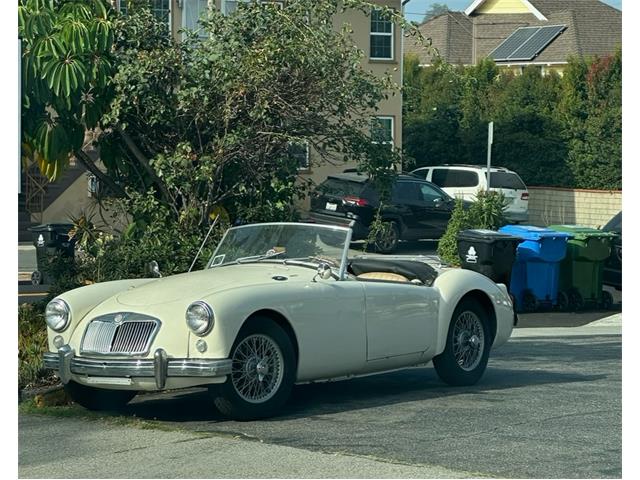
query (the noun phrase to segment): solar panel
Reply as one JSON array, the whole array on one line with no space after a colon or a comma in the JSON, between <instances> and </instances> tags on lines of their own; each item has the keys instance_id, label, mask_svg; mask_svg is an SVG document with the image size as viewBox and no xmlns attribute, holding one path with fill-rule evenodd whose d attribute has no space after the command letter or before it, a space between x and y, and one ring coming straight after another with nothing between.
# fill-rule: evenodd
<instances>
[{"instance_id":1,"label":"solar panel","mask_svg":"<svg viewBox=\"0 0 640 480\"><path fill-rule=\"evenodd\" d=\"M496 61L500 61L507 60L510 54L511 54L540 29L540 27L521 27L516 30L488 55Z\"/></svg>"},{"instance_id":2,"label":"solar panel","mask_svg":"<svg viewBox=\"0 0 640 480\"><path fill-rule=\"evenodd\" d=\"M496 61L527 61L531 60L536 56L562 32L566 29L566 25L554 25L556 26L532 27L522 27L516 30L495 49L489 56Z\"/></svg>"},{"instance_id":3,"label":"solar panel","mask_svg":"<svg viewBox=\"0 0 640 480\"><path fill-rule=\"evenodd\" d=\"M512 53L508 58L510 60L531 60L536 56L560 34L567 27L563 25L558 25L556 26L549 26L543 27Z\"/></svg>"}]
</instances>

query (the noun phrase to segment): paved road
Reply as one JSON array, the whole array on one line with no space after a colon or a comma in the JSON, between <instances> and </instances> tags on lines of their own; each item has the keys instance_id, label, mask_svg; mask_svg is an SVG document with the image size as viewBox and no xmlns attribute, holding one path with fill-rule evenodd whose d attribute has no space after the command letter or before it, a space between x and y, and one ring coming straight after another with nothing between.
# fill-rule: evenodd
<instances>
[{"instance_id":1,"label":"paved road","mask_svg":"<svg viewBox=\"0 0 640 480\"><path fill-rule=\"evenodd\" d=\"M493 352L484 380L475 387L453 388L442 385L431 368L417 368L344 382L296 386L285 415L265 421L241 423L225 420L214 411L204 389L137 396L124 412L126 416L160 421L163 427L181 429L181 433L141 430L76 419L54 419L38 416L20 417L19 456L19 477L196 477L422 477L527 477L594 478L621 477L621 341L619 321L604 321L600 324L571 328L522 328L507 345Z\"/></svg>"}]
</instances>

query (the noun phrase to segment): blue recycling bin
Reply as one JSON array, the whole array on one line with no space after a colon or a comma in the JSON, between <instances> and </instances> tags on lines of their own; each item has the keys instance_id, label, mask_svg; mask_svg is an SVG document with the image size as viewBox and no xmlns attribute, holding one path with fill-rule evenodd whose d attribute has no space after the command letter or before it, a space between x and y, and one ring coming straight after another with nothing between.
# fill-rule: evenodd
<instances>
[{"instance_id":1,"label":"blue recycling bin","mask_svg":"<svg viewBox=\"0 0 640 480\"><path fill-rule=\"evenodd\" d=\"M567 242L571 235L565 232L560 232L545 228L523 225L508 225L498 229L501 232L518 237L524 240L517 246L516 258L511 275L510 292L515 299L517 311L532 311L544 306L551 307L556 306L558 297L560 262L564 259L567 249Z\"/></svg>"}]
</instances>

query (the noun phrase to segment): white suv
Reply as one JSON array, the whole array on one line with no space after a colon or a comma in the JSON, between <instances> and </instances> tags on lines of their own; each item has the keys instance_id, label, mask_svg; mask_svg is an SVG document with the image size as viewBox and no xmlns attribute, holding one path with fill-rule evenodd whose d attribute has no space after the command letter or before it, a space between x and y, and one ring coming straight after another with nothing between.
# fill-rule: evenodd
<instances>
[{"instance_id":1,"label":"white suv","mask_svg":"<svg viewBox=\"0 0 640 480\"><path fill-rule=\"evenodd\" d=\"M471 165L442 165L438 166L421 167L411 173L431 182L440 187L451 196L473 202L476 198L477 191L487 190L487 166ZM502 192L506 198L507 204L505 214L507 220L516 223L526 223L528 219L528 203L529 195L527 187L517 173L501 167L492 167L490 178L491 186L490 190Z\"/></svg>"}]
</instances>

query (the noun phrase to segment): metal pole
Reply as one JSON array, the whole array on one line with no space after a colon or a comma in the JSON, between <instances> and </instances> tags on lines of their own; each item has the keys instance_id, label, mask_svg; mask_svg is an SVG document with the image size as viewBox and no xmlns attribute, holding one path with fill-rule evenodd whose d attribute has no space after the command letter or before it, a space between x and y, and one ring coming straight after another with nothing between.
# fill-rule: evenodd
<instances>
[{"instance_id":1,"label":"metal pole","mask_svg":"<svg viewBox=\"0 0 640 480\"><path fill-rule=\"evenodd\" d=\"M487 193L490 189L491 167L491 154L493 139L493 126L494 124L492 120L488 125L488 133L487 156Z\"/></svg>"},{"instance_id":2,"label":"metal pole","mask_svg":"<svg viewBox=\"0 0 640 480\"><path fill-rule=\"evenodd\" d=\"M204 246L212 231L212 230L218 221L220 215L218 213L215 218L209 229L205 238L200 246L200 247L188 271L191 272L191 271L195 264Z\"/></svg>"}]
</instances>

